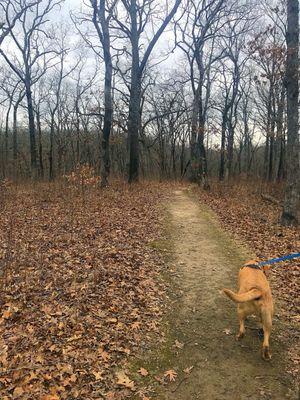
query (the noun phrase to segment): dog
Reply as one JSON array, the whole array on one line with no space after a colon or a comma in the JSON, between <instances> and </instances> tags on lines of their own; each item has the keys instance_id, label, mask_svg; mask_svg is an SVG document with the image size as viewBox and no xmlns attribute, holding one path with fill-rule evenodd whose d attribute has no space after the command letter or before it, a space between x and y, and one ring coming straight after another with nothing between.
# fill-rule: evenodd
<instances>
[{"instance_id":1,"label":"dog","mask_svg":"<svg viewBox=\"0 0 300 400\"><path fill-rule=\"evenodd\" d=\"M272 321L274 310L273 301L270 286L265 275L265 271L258 266L256 261L249 261L240 269L238 278L239 286L238 294L228 289L223 289L223 292L232 300L238 304L237 309L239 324L239 331L236 337L238 340L244 337L245 331L245 326L244 322L246 317L253 314L257 315L260 319L262 325L264 337L262 348L262 358L265 360L271 360L271 355L269 341L272 325Z\"/></svg>"}]
</instances>

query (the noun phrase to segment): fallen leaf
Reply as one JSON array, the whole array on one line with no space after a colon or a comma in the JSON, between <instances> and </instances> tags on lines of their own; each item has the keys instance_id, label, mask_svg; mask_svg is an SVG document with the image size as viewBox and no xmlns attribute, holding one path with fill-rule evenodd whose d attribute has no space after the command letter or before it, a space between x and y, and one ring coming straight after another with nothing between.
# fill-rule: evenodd
<instances>
[{"instance_id":1,"label":"fallen leaf","mask_svg":"<svg viewBox=\"0 0 300 400\"><path fill-rule=\"evenodd\" d=\"M56 394L48 394L44 396L43 395L42 400L60 400L59 396Z\"/></svg>"},{"instance_id":2,"label":"fallen leaf","mask_svg":"<svg viewBox=\"0 0 300 400\"><path fill-rule=\"evenodd\" d=\"M130 378L126 375L124 371L119 371L121 372L117 372L116 377L117 375L117 385L123 386L129 389L134 389L134 381L130 380Z\"/></svg>"},{"instance_id":3,"label":"fallen leaf","mask_svg":"<svg viewBox=\"0 0 300 400\"><path fill-rule=\"evenodd\" d=\"M143 377L144 375L144 377L149 375L149 372L145 369L141 367L138 371Z\"/></svg>"},{"instance_id":4,"label":"fallen leaf","mask_svg":"<svg viewBox=\"0 0 300 400\"><path fill-rule=\"evenodd\" d=\"M175 340L174 348L175 347L181 349L184 347L184 344L180 342L177 340Z\"/></svg>"},{"instance_id":5,"label":"fallen leaf","mask_svg":"<svg viewBox=\"0 0 300 400\"><path fill-rule=\"evenodd\" d=\"M133 323L132 323L131 327L133 330L137 330L140 329L141 325L141 323L137 321Z\"/></svg>"},{"instance_id":6,"label":"fallen leaf","mask_svg":"<svg viewBox=\"0 0 300 400\"><path fill-rule=\"evenodd\" d=\"M185 373L189 375L193 369L195 367L193 366L186 368L182 371Z\"/></svg>"},{"instance_id":7,"label":"fallen leaf","mask_svg":"<svg viewBox=\"0 0 300 400\"><path fill-rule=\"evenodd\" d=\"M176 380L177 376L177 375L176 371L172 370L169 370L164 373L164 377L170 381L171 382Z\"/></svg>"},{"instance_id":8,"label":"fallen leaf","mask_svg":"<svg viewBox=\"0 0 300 400\"><path fill-rule=\"evenodd\" d=\"M24 391L22 387L16 387L13 392L14 399L15 398L17 398L23 395L24 393Z\"/></svg>"},{"instance_id":9,"label":"fallen leaf","mask_svg":"<svg viewBox=\"0 0 300 400\"><path fill-rule=\"evenodd\" d=\"M96 380L100 380L102 377L102 372L98 372L94 371L93 374L94 375Z\"/></svg>"}]
</instances>

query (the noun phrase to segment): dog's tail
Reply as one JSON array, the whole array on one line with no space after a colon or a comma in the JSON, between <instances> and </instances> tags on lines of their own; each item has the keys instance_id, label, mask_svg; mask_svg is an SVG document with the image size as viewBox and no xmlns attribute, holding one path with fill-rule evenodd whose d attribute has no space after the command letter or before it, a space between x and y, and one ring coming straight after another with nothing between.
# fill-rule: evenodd
<instances>
[{"instance_id":1,"label":"dog's tail","mask_svg":"<svg viewBox=\"0 0 300 400\"><path fill-rule=\"evenodd\" d=\"M223 292L232 300L238 303L242 303L258 299L262 296L262 292L260 290L256 289L252 289L247 292L239 294L237 294L228 289L223 289Z\"/></svg>"}]
</instances>

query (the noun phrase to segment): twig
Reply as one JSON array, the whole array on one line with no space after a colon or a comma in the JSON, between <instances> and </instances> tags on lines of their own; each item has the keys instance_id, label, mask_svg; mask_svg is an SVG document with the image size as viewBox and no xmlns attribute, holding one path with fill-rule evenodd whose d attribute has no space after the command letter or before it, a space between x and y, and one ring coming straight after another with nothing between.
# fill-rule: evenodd
<instances>
[{"instance_id":1,"label":"twig","mask_svg":"<svg viewBox=\"0 0 300 400\"><path fill-rule=\"evenodd\" d=\"M172 390L172 393L176 392L183 382L187 380L188 378L189 377L184 377L178 384L175 388L175 389Z\"/></svg>"}]
</instances>

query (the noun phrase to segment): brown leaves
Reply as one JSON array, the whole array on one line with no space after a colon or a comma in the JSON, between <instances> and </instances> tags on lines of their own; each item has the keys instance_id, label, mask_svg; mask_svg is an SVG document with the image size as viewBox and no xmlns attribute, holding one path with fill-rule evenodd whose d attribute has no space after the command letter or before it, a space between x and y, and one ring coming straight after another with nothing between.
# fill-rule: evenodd
<instances>
[{"instance_id":1,"label":"brown leaves","mask_svg":"<svg viewBox=\"0 0 300 400\"><path fill-rule=\"evenodd\" d=\"M0 300L1 309L0 330L0 359L1 374L0 399L5 398L7 394L23 390L22 399L32 398L48 400L52 399L87 398L98 391L105 393L131 389L133 381L121 380L117 385L114 369L138 351L141 341L147 341L149 331L158 334L158 324L162 311L163 288L158 286L156 275L159 270L161 261L157 251L148 245L159 237L160 229L157 203L161 200L161 188L154 185L138 185L132 190L120 183L104 191L95 189L89 171L85 171L84 200L76 174L68 189L60 182L49 185L39 184L34 187L7 188L6 211L0 210L0 266L5 271ZM30 379L32 370L35 375Z\"/></svg>"},{"instance_id":2,"label":"brown leaves","mask_svg":"<svg viewBox=\"0 0 300 400\"><path fill-rule=\"evenodd\" d=\"M134 382L126 375L124 371L120 371L116 374L117 380L116 384L132 390L133 388L134 390Z\"/></svg>"}]
</instances>

